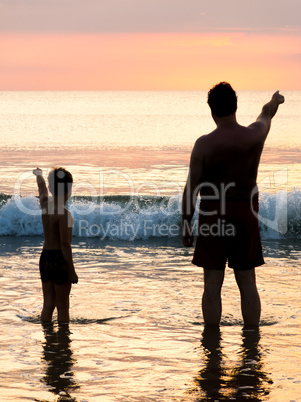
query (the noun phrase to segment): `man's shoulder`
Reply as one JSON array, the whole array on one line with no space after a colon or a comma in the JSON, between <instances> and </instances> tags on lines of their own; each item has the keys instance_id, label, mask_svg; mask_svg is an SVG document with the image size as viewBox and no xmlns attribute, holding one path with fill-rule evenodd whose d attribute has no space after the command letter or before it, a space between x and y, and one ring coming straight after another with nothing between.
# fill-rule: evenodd
<instances>
[{"instance_id":1,"label":"man's shoulder","mask_svg":"<svg viewBox=\"0 0 301 402\"><path fill-rule=\"evenodd\" d=\"M196 140L194 146L192 150L192 156L199 156L201 154L204 147L206 143L206 137L209 135L202 135Z\"/></svg>"},{"instance_id":2,"label":"man's shoulder","mask_svg":"<svg viewBox=\"0 0 301 402\"><path fill-rule=\"evenodd\" d=\"M209 133L205 134L204 134L199 137L195 142L195 145L196 147L201 146L208 142L213 135L214 132Z\"/></svg>"},{"instance_id":3,"label":"man's shoulder","mask_svg":"<svg viewBox=\"0 0 301 402\"><path fill-rule=\"evenodd\" d=\"M212 133L208 133L210 134L205 134L199 137L195 142L191 155L191 161L198 161L198 162L205 157L206 153L208 153L208 152L211 147L211 145L210 145L212 141L210 139Z\"/></svg>"}]
</instances>

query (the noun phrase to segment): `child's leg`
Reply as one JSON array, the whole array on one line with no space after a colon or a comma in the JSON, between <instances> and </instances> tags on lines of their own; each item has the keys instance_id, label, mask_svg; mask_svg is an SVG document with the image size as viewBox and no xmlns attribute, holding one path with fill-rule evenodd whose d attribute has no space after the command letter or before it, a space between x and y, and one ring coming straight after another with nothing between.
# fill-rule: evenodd
<instances>
[{"instance_id":1,"label":"child's leg","mask_svg":"<svg viewBox=\"0 0 301 402\"><path fill-rule=\"evenodd\" d=\"M56 303L58 314L58 322L61 323L68 323L70 318L69 315L69 297L71 289L71 282L69 282L65 284L56 284L54 285L55 287Z\"/></svg>"},{"instance_id":2,"label":"child's leg","mask_svg":"<svg viewBox=\"0 0 301 402\"><path fill-rule=\"evenodd\" d=\"M52 320L52 316L55 306L56 303L55 298L55 291L53 282L49 281L42 281L43 299L43 307L41 315L41 321L44 322L51 322Z\"/></svg>"}]
</instances>

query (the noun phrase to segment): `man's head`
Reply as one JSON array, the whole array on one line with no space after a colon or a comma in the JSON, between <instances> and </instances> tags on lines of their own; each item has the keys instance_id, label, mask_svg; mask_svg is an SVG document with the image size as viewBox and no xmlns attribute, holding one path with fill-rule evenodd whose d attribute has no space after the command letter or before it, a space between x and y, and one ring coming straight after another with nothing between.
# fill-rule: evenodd
<instances>
[{"instance_id":1,"label":"man's head","mask_svg":"<svg viewBox=\"0 0 301 402\"><path fill-rule=\"evenodd\" d=\"M48 178L49 186L49 190L53 196L59 197L63 196L65 200L69 198L71 194L71 190L73 181L73 178L70 172L65 169L61 167L57 168L55 168L49 173Z\"/></svg>"},{"instance_id":2,"label":"man's head","mask_svg":"<svg viewBox=\"0 0 301 402\"><path fill-rule=\"evenodd\" d=\"M228 82L221 82L213 87L208 93L208 103L210 107L212 114L219 118L229 116L235 113L237 109L237 97L236 93Z\"/></svg>"}]
</instances>

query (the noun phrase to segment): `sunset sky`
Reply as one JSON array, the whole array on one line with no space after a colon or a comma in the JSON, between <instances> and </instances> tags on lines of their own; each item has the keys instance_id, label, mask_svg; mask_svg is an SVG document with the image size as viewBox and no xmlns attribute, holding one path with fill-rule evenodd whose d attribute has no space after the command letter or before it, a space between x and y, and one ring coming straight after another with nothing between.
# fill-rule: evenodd
<instances>
[{"instance_id":1,"label":"sunset sky","mask_svg":"<svg viewBox=\"0 0 301 402\"><path fill-rule=\"evenodd\" d=\"M238 89L260 89L301 90L301 0L109 0L0 0L0 90L174 90L206 90L218 81L228 80Z\"/></svg>"}]
</instances>

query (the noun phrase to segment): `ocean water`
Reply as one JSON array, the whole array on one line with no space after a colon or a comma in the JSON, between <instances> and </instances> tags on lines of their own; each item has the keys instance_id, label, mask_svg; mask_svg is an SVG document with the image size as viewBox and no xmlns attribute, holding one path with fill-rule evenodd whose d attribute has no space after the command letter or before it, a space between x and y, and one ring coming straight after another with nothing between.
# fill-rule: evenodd
<instances>
[{"instance_id":1,"label":"ocean water","mask_svg":"<svg viewBox=\"0 0 301 402\"><path fill-rule=\"evenodd\" d=\"M232 270L227 268L223 292L223 316L219 334L204 332L201 310L202 270L191 264L192 250L183 248L180 239L181 194L186 180L191 149L196 139L214 128L204 92L143 92L0 92L0 264L1 308L0 312L1 352L0 399L4 401L205 401L210 400L301 401L300 301L301 213L301 146L300 127L301 93L297 91L284 92L286 102L274 118L262 157L258 178L260 193L259 219L266 264L256 270L262 305L260 333L242 331L239 295ZM43 241L40 212L32 169L38 166L46 173L58 164L70 170L74 177L74 188L69 207L75 219L73 246L75 264L80 279L71 292L71 321L68 328L59 328L55 320L54 326L42 327L39 321L42 300L38 263ZM263 92L239 92L238 122L250 125L273 93Z\"/></svg>"}]
</instances>

